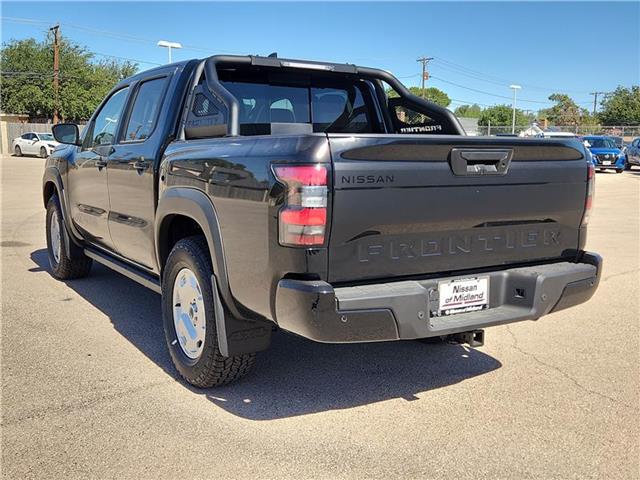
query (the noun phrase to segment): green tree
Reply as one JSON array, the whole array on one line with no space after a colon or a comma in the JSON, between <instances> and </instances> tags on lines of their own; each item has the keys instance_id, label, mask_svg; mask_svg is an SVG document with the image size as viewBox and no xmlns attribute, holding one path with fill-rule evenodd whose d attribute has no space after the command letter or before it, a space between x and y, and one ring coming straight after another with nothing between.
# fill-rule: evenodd
<instances>
[{"instance_id":1,"label":"green tree","mask_svg":"<svg viewBox=\"0 0 640 480\"><path fill-rule=\"evenodd\" d=\"M456 108L454 112L458 117L471 118L480 118L482 112L482 108L476 104L471 105L462 105Z\"/></svg>"},{"instance_id":2,"label":"green tree","mask_svg":"<svg viewBox=\"0 0 640 480\"><path fill-rule=\"evenodd\" d=\"M443 107L447 107L451 104L451 100L447 94L441 90L437 88L433 87L429 87L424 89L424 96L421 94L423 93L421 87L412 86L408 88L412 94L422 97ZM387 92L390 97L398 97L398 94L392 89Z\"/></svg>"},{"instance_id":3,"label":"green tree","mask_svg":"<svg viewBox=\"0 0 640 480\"><path fill-rule=\"evenodd\" d=\"M0 63L3 74L0 101L3 111L13 113L24 113L32 117L52 117L55 106L55 98L53 88L53 47L50 37L41 42L32 38L21 40L13 40L3 45L0 54ZM79 121L88 119L97 106L108 92L118 81L131 75L137 71L137 65L129 62L105 61L94 61L93 55L83 47L65 38L61 38L60 50L59 103L58 107L62 118L67 121L74 120Z\"/></svg>"},{"instance_id":4,"label":"green tree","mask_svg":"<svg viewBox=\"0 0 640 480\"><path fill-rule=\"evenodd\" d=\"M483 109L479 118L478 125L483 126L487 126L489 123L493 126L508 126L512 124L513 110L511 106L505 105L497 105ZM533 115L525 114L521 109L516 109L516 126L522 126L529 125L534 120Z\"/></svg>"},{"instance_id":5,"label":"green tree","mask_svg":"<svg viewBox=\"0 0 640 480\"><path fill-rule=\"evenodd\" d=\"M547 97L555 104L551 107L540 111L538 116L542 119L547 119L552 125L569 126L592 125L594 122L587 109L578 106L569 95L560 93L555 93Z\"/></svg>"},{"instance_id":6,"label":"green tree","mask_svg":"<svg viewBox=\"0 0 640 480\"><path fill-rule=\"evenodd\" d=\"M633 125L640 124L640 86L636 85L627 88L620 86L611 94L605 97L605 100L601 103L602 109L598 116L603 125Z\"/></svg>"}]
</instances>

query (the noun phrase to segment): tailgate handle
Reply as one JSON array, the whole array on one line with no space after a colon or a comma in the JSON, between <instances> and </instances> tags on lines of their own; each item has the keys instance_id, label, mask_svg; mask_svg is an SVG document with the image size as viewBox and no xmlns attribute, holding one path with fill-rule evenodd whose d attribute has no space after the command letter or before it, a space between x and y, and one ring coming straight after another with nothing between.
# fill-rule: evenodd
<instances>
[{"instance_id":1,"label":"tailgate handle","mask_svg":"<svg viewBox=\"0 0 640 480\"><path fill-rule=\"evenodd\" d=\"M451 168L454 174L463 176L478 175L505 175L513 155L513 149L479 149L455 148L451 150L450 162Z\"/></svg>"}]
</instances>

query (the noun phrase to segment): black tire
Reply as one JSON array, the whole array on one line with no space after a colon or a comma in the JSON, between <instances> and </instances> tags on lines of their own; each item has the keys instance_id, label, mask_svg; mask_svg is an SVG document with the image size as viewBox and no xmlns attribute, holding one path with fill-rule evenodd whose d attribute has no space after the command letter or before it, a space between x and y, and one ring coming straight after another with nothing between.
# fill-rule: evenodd
<instances>
[{"instance_id":1,"label":"black tire","mask_svg":"<svg viewBox=\"0 0 640 480\"><path fill-rule=\"evenodd\" d=\"M14 153L14 155L20 157L22 156L22 152L20 147L19 146L15 146Z\"/></svg>"},{"instance_id":2,"label":"black tire","mask_svg":"<svg viewBox=\"0 0 640 480\"><path fill-rule=\"evenodd\" d=\"M40 158L47 158L47 152L45 148L46 147L41 147L40 150Z\"/></svg>"},{"instance_id":3,"label":"black tire","mask_svg":"<svg viewBox=\"0 0 640 480\"><path fill-rule=\"evenodd\" d=\"M180 375L190 384L200 388L208 388L230 383L244 376L254 364L256 354L246 354L229 357L223 356L219 350L215 317L215 308L211 278L213 272L209 252L205 238L201 236L193 236L178 241L172 250L165 265L162 282L162 303L163 321L166 341L173 362ZM205 333L203 350L198 358L192 359L185 354L179 343L174 323L173 289L176 277L183 268L187 268L193 272L202 292L205 314ZM225 316L231 314L223 307Z\"/></svg>"},{"instance_id":4,"label":"black tire","mask_svg":"<svg viewBox=\"0 0 640 480\"><path fill-rule=\"evenodd\" d=\"M55 193L48 201L46 215L46 236L48 256L52 275L59 280L67 280L85 277L89 274L92 264L92 260L84 255L81 249L72 242L66 233L59 200ZM53 250L52 243L52 218L55 213L57 217L60 247L59 258L56 260Z\"/></svg>"},{"instance_id":5,"label":"black tire","mask_svg":"<svg viewBox=\"0 0 640 480\"><path fill-rule=\"evenodd\" d=\"M616 173L619 174L623 172L625 170L623 169L616 169Z\"/></svg>"}]
</instances>

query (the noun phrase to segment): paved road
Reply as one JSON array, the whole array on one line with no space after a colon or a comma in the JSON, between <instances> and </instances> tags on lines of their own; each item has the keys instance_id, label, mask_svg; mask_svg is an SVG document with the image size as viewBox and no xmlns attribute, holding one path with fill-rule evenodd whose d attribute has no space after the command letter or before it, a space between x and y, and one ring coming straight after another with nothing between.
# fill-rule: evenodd
<instances>
[{"instance_id":1,"label":"paved road","mask_svg":"<svg viewBox=\"0 0 640 480\"><path fill-rule=\"evenodd\" d=\"M640 172L598 175L596 205L587 246L605 256L604 278L594 299L586 305L532 322L487 330L487 346L475 350L453 345L425 345L415 342L345 346L320 345L283 334L276 335L272 349L260 355L257 369L239 384L209 391L193 390L179 381L164 346L158 296L99 266L90 278L64 283L55 281L47 271L40 186L42 159L0 158L2 170L2 364L2 470L5 478L364 478L639 478L639 208Z\"/></svg>"}]
</instances>

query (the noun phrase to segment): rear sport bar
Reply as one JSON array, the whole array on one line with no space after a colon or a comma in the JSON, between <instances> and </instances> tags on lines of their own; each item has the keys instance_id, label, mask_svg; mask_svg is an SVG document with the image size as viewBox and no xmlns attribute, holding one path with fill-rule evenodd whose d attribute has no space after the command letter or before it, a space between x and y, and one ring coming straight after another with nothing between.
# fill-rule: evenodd
<instances>
[{"instance_id":1,"label":"rear sport bar","mask_svg":"<svg viewBox=\"0 0 640 480\"><path fill-rule=\"evenodd\" d=\"M463 128L453 113L447 109L413 94L395 77L390 73L383 70L347 64L338 64L303 60L285 59L274 57L223 55L218 55L207 58L197 70L205 69L207 87L214 96L226 107L228 116L227 131L227 136L239 136L240 132L239 119L239 102L219 81L217 71L218 66L249 66L273 68L286 68L339 73L347 75L354 75L371 80L380 82L384 81L390 86L404 99L408 106L420 113L424 113L434 120L440 122L445 130L458 135L465 135Z\"/></svg>"}]
</instances>

